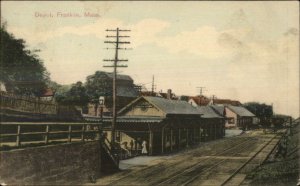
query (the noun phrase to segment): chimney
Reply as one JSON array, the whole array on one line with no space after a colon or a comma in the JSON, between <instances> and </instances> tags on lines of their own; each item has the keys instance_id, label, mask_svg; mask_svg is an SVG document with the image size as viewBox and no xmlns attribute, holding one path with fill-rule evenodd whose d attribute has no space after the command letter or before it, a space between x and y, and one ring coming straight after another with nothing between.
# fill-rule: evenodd
<instances>
[{"instance_id":1,"label":"chimney","mask_svg":"<svg viewBox=\"0 0 300 186\"><path fill-rule=\"evenodd\" d=\"M169 89L167 91L167 99L171 99L172 97L172 91L173 90Z\"/></svg>"}]
</instances>

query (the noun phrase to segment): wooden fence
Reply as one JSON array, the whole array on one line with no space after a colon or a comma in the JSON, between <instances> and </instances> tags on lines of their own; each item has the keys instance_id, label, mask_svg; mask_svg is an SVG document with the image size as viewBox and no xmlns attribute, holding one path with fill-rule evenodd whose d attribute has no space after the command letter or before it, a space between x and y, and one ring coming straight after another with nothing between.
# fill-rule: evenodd
<instances>
[{"instance_id":1,"label":"wooden fence","mask_svg":"<svg viewBox=\"0 0 300 186\"><path fill-rule=\"evenodd\" d=\"M78 141L92 140L99 139L100 135L100 124L90 123L49 123L51 122L44 123L40 122L36 123L30 122L2 122L1 125L0 137L1 141L1 146L20 147L26 144L32 144L36 143L43 144L49 144L53 142L65 142L69 143L73 142Z\"/></svg>"},{"instance_id":2,"label":"wooden fence","mask_svg":"<svg viewBox=\"0 0 300 186\"><path fill-rule=\"evenodd\" d=\"M61 120L66 119L78 120L82 117L80 111L77 111L74 106L62 105L49 101L44 101L37 99L39 98L20 96L15 95L5 92L0 92L0 110L11 110L19 112L28 113L35 115L47 116L48 115L54 116L59 119Z\"/></svg>"},{"instance_id":3,"label":"wooden fence","mask_svg":"<svg viewBox=\"0 0 300 186\"><path fill-rule=\"evenodd\" d=\"M119 163L119 156L120 151L119 146L113 148L112 144L102 132L101 123L72 123L36 122L38 123L30 122L2 122L0 126L0 150L10 150L16 148L22 148L39 145L37 146L58 143L63 143L82 142L90 140L100 140L103 149L109 156L117 167Z\"/></svg>"}]
</instances>

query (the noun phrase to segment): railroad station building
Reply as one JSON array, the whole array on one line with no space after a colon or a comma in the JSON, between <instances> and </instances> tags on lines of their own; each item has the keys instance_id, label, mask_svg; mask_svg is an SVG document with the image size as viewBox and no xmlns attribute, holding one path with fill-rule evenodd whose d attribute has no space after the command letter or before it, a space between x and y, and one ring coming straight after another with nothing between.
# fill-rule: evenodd
<instances>
[{"instance_id":1,"label":"railroad station building","mask_svg":"<svg viewBox=\"0 0 300 186\"><path fill-rule=\"evenodd\" d=\"M134 149L139 148L141 142L145 140L147 142L149 155L168 153L182 149L205 141L223 137L224 135L224 121L223 117L215 113L210 107L196 108L185 101L173 100L157 97L143 96L138 98L119 111L116 126L116 139L122 144L124 143L129 144L134 140ZM107 124L112 120L104 119Z\"/></svg>"},{"instance_id":2,"label":"railroad station building","mask_svg":"<svg viewBox=\"0 0 300 186\"><path fill-rule=\"evenodd\" d=\"M225 136L225 123L226 121L224 117L216 112L215 111L211 106L198 106L197 108L202 115L202 127L205 129L210 130L210 131L206 133L211 134L207 136L210 137L211 140L216 139L221 138Z\"/></svg>"}]
</instances>

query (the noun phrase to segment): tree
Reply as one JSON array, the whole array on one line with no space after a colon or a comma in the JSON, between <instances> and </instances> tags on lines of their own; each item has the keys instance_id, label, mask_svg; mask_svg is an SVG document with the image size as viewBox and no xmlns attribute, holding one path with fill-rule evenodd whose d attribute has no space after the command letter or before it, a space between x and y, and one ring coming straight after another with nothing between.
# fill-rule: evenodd
<instances>
[{"instance_id":1,"label":"tree","mask_svg":"<svg viewBox=\"0 0 300 186\"><path fill-rule=\"evenodd\" d=\"M82 82L78 81L77 83L73 84L71 88L66 92L61 94L58 94L56 97L57 102L64 103L64 104L80 106L85 106L89 101L88 95L86 93L86 88L84 87Z\"/></svg>"},{"instance_id":2,"label":"tree","mask_svg":"<svg viewBox=\"0 0 300 186\"><path fill-rule=\"evenodd\" d=\"M5 24L2 24L0 30L1 37L0 64L0 80L5 83L7 90L15 93L15 94L40 96L46 88L46 82L49 81L49 74L44 66L42 60L34 53L38 51L31 51L26 48L26 42L22 39L17 39L11 34L7 32Z\"/></svg>"},{"instance_id":3,"label":"tree","mask_svg":"<svg viewBox=\"0 0 300 186\"><path fill-rule=\"evenodd\" d=\"M111 107L112 107L112 79L109 79L107 75L107 73L100 71L96 71L95 74L91 75L86 78L86 81L85 85L90 102L94 104L95 113L97 113L97 112L99 105L99 97L102 96L106 97L106 106Z\"/></svg>"},{"instance_id":4,"label":"tree","mask_svg":"<svg viewBox=\"0 0 300 186\"><path fill-rule=\"evenodd\" d=\"M101 96L112 96L112 81L110 81L105 73L106 72L96 71L94 75L91 75L87 77L85 85L87 91L87 95L89 96L90 101L94 103L98 103L100 95Z\"/></svg>"},{"instance_id":5,"label":"tree","mask_svg":"<svg viewBox=\"0 0 300 186\"><path fill-rule=\"evenodd\" d=\"M247 102L249 103L245 103L244 106L250 111L258 117L261 118L269 118L273 116L273 110L272 105L268 105L264 103L260 104L262 103L254 102Z\"/></svg>"},{"instance_id":6,"label":"tree","mask_svg":"<svg viewBox=\"0 0 300 186\"><path fill-rule=\"evenodd\" d=\"M73 85L67 95L69 96L70 103L73 103L75 105L83 106L87 104L89 100L88 95L86 93L86 88L84 87L82 82L78 81L77 83Z\"/></svg>"},{"instance_id":7,"label":"tree","mask_svg":"<svg viewBox=\"0 0 300 186\"><path fill-rule=\"evenodd\" d=\"M266 126L266 127L271 125L271 119L273 115L273 109L272 105L268 105L263 103L253 102L249 102L244 104L245 108L246 108L254 114L260 119L260 123L264 126Z\"/></svg>"}]
</instances>

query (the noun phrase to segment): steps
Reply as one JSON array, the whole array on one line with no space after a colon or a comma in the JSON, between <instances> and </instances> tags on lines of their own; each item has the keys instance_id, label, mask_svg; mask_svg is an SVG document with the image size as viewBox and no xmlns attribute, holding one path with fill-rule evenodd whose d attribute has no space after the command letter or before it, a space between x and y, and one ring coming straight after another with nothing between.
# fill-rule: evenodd
<instances>
[{"instance_id":1,"label":"steps","mask_svg":"<svg viewBox=\"0 0 300 186\"><path fill-rule=\"evenodd\" d=\"M117 148L112 146L111 142L105 137L103 136L101 140L101 156L102 164L101 168L103 173L112 173L118 170L119 170L119 159L117 151Z\"/></svg>"}]
</instances>

